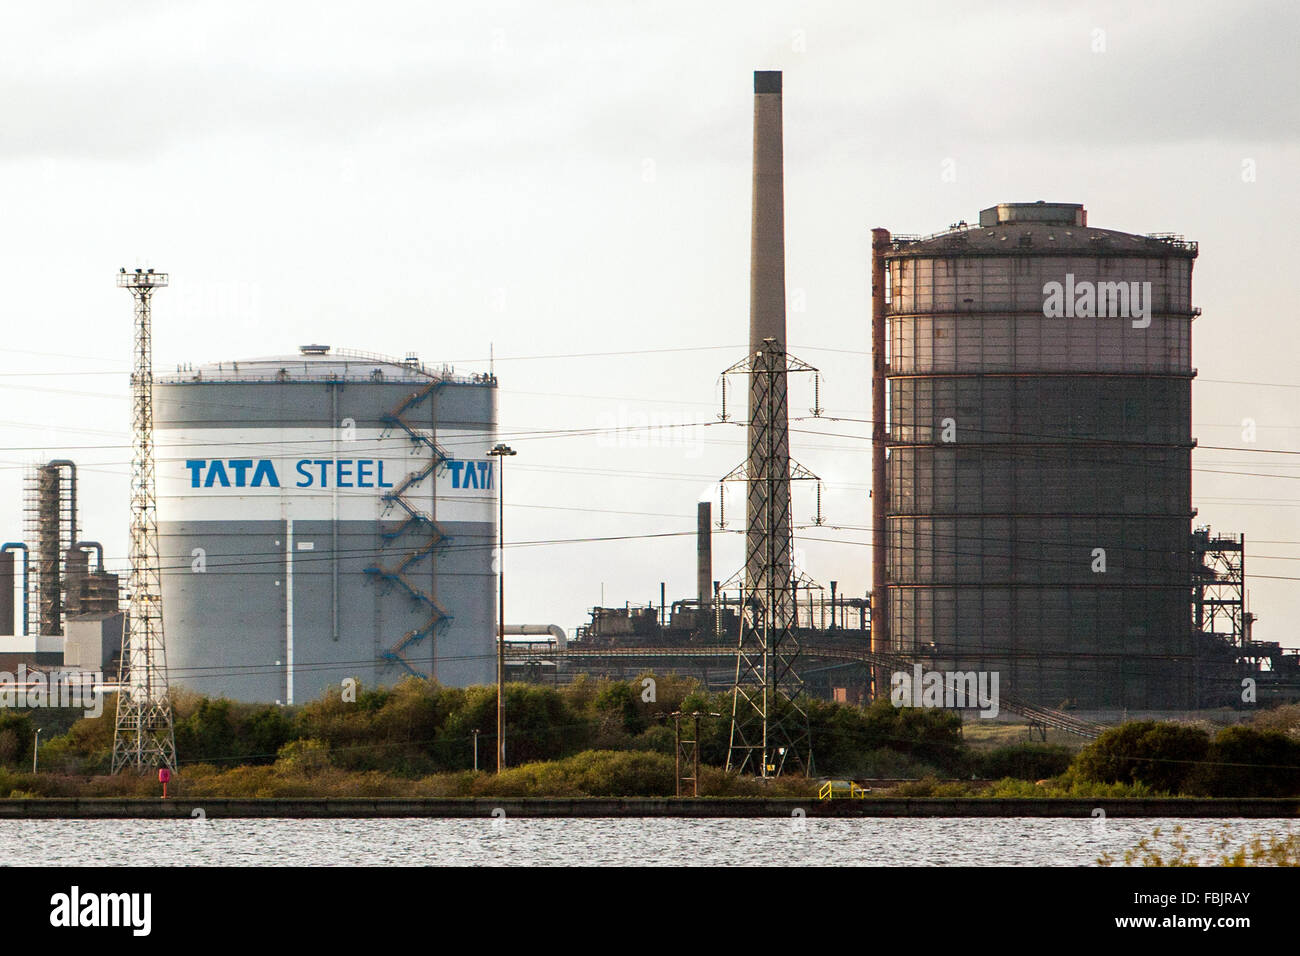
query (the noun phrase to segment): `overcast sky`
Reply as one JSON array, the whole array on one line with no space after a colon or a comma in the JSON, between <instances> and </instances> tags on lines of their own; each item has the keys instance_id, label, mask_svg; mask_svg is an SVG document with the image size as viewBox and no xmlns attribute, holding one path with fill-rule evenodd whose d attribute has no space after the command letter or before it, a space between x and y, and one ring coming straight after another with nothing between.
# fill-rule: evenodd
<instances>
[{"instance_id":1,"label":"overcast sky","mask_svg":"<svg viewBox=\"0 0 1300 956\"><path fill-rule=\"evenodd\" d=\"M0 356L0 535L21 537L21 471L33 462L67 456L82 463L83 531L123 564L127 539L131 301L113 282L118 266L151 265L172 275L155 304L156 368L286 352L309 340L484 370L490 346L497 355L503 435L520 453L508 466L507 540L526 541L693 531L695 502L744 455L737 425L669 429L632 448L628 431L546 438L536 431L713 421L719 371L740 357L747 336L752 70L784 69L790 351L825 371L821 401L832 417L869 418L869 228L928 234L1000 201L1084 202L1091 225L1137 232L1178 232L1201 243L1194 276L1195 433L1202 446L1257 447L1252 454L1203 448L1195 454L1196 521L1246 534L1258 639L1300 645L1300 332L1297 327L1300 196L1300 4L1283 2L1052 3L701 3L111 2L5 5L0 20L0 254L8 282ZM693 594L694 542L683 536L509 549L510 622L579 625L603 591L608 604ZM811 575L860 595L868 585L868 425L796 422L792 454L826 479L826 527L807 532L800 557ZM714 575L725 579L741 559L738 536L717 537ZM795 383L791 414L811 404L811 383ZM796 519L812 516L812 493L796 489ZM1257 423L1255 446L1242 440L1245 418Z\"/></svg>"}]
</instances>

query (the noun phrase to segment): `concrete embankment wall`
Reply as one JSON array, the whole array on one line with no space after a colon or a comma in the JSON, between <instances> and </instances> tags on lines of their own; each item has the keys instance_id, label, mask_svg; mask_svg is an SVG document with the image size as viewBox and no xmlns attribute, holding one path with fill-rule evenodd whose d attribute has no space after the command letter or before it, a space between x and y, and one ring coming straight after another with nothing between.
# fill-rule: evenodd
<instances>
[{"instance_id":1,"label":"concrete embankment wall","mask_svg":"<svg viewBox=\"0 0 1300 956\"><path fill-rule=\"evenodd\" d=\"M493 814L524 818L667 817L698 818L788 817L802 815L812 818L885 817L1024 817L1091 818L1097 808L1114 818L1300 818L1300 799L1059 799L887 798L819 800L742 798L436 799L211 799L39 798L31 799L0 799L0 819L61 819L132 818L190 820L196 818L491 818Z\"/></svg>"}]
</instances>

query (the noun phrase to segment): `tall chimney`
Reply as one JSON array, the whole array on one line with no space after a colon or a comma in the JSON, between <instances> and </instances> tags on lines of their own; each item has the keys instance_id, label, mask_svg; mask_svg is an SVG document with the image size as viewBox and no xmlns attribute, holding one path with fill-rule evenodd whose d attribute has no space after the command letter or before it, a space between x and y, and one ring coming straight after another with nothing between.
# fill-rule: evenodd
<instances>
[{"instance_id":1,"label":"tall chimney","mask_svg":"<svg viewBox=\"0 0 1300 956\"><path fill-rule=\"evenodd\" d=\"M782 74L778 71L757 71L754 75L754 117L750 305L750 350L758 351L764 339L771 337L784 350L786 343L783 157Z\"/></svg>"},{"instance_id":2,"label":"tall chimney","mask_svg":"<svg viewBox=\"0 0 1300 956\"><path fill-rule=\"evenodd\" d=\"M707 609L712 606L713 596L711 544L711 501L698 502L697 515L697 596L698 604L701 609Z\"/></svg>"},{"instance_id":3,"label":"tall chimney","mask_svg":"<svg viewBox=\"0 0 1300 956\"><path fill-rule=\"evenodd\" d=\"M782 103L782 74L778 71L756 71L754 75L754 122L750 298L750 357L755 366L779 370L775 377L751 374L747 471L748 480L746 589L756 595L775 587L774 606L783 617L790 602L790 561L791 539L788 422L785 364L786 341Z\"/></svg>"}]
</instances>

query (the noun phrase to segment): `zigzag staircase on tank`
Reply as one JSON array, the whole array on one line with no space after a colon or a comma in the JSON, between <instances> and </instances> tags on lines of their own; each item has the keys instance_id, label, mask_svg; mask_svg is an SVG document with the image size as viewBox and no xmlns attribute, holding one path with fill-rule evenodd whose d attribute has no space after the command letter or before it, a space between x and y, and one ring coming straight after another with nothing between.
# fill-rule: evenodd
<instances>
[{"instance_id":1,"label":"zigzag staircase on tank","mask_svg":"<svg viewBox=\"0 0 1300 956\"><path fill-rule=\"evenodd\" d=\"M432 515L418 508L408 499L407 494L414 486L434 477L448 457L439 446L431 433L412 427L405 414L423 402L445 384L442 380L433 380L410 395L382 419L386 426L384 437L394 428L400 428L415 446L426 449L430 457L421 468L408 474L392 490L381 496L385 515L396 506L406 514L400 524L381 535L387 542L412 537L411 545L400 554L400 560L390 567L381 563L365 568L365 573L373 575L388 587L399 586L413 600L429 608L429 617L420 625L408 631L391 647L380 655L382 659L401 665L412 675L423 677L410 663L405 655L406 649L426 637L437 634L449 624L452 617L432 593L415 585L406 574L412 565L425 558L436 563L436 551L451 540Z\"/></svg>"}]
</instances>

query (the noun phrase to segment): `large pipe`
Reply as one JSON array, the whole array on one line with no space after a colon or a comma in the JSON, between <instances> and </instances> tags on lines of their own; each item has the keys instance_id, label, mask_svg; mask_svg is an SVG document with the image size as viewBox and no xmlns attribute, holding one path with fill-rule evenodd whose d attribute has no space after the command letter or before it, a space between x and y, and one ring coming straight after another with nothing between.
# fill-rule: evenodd
<instances>
[{"instance_id":1,"label":"large pipe","mask_svg":"<svg viewBox=\"0 0 1300 956\"><path fill-rule=\"evenodd\" d=\"M20 542L7 542L0 546L0 552L5 554L15 550L21 550L23 554L22 599L22 636L27 635L29 630L29 584L30 554L27 544ZM12 605L10 605L6 626L12 630L13 616ZM9 594L12 595L12 570L9 580Z\"/></svg>"},{"instance_id":2,"label":"large pipe","mask_svg":"<svg viewBox=\"0 0 1300 956\"><path fill-rule=\"evenodd\" d=\"M558 650L564 650L567 645L566 631L558 625L504 625L502 634L513 636L540 636L545 635L550 636L555 642Z\"/></svg>"},{"instance_id":3,"label":"large pipe","mask_svg":"<svg viewBox=\"0 0 1300 956\"><path fill-rule=\"evenodd\" d=\"M14 609L15 561L14 554L9 551L2 551L0 555L0 636L12 636L14 632Z\"/></svg>"},{"instance_id":4,"label":"large pipe","mask_svg":"<svg viewBox=\"0 0 1300 956\"><path fill-rule=\"evenodd\" d=\"M103 546L100 542L89 540L80 540L75 543L74 550L80 551L87 548L93 548L96 553L96 573L104 573L104 551Z\"/></svg>"},{"instance_id":5,"label":"large pipe","mask_svg":"<svg viewBox=\"0 0 1300 956\"><path fill-rule=\"evenodd\" d=\"M48 461L45 468L67 468L69 472L69 489L68 494L70 522L69 542L75 542L78 534L77 523L77 487L76 464L71 460L61 459Z\"/></svg>"},{"instance_id":6,"label":"large pipe","mask_svg":"<svg viewBox=\"0 0 1300 956\"><path fill-rule=\"evenodd\" d=\"M890 231L883 228L874 228L872 232L871 288L872 296L872 477L871 486L872 508L872 573L870 642L873 653L885 653L889 650L888 589L886 571L888 540L887 518L888 500L887 468L886 387L887 362L886 267L885 256L890 246ZM888 676L882 667L875 670L875 695L879 696L888 692Z\"/></svg>"},{"instance_id":7,"label":"large pipe","mask_svg":"<svg viewBox=\"0 0 1300 956\"><path fill-rule=\"evenodd\" d=\"M711 501L698 502L697 513L697 598L699 606L702 610L710 608L713 600L711 544Z\"/></svg>"},{"instance_id":8,"label":"large pipe","mask_svg":"<svg viewBox=\"0 0 1300 956\"><path fill-rule=\"evenodd\" d=\"M758 596L770 587L789 592L791 539L788 424L785 364L786 330L782 100L782 74L778 70L754 72L754 111L750 299L750 356L755 365L776 371L773 375L751 374L749 403L746 590ZM774 596L777 608L789 605L788 592Z\"/></svg>"}]
</instances>

